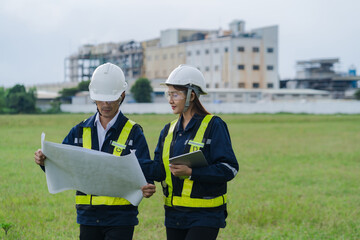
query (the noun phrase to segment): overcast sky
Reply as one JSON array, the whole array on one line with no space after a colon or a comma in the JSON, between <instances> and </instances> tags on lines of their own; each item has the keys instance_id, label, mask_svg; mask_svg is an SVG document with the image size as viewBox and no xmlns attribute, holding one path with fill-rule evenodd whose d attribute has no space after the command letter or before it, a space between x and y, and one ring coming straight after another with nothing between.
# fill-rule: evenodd
<instances>
[{"instance_id":1,"label":"overcast sky","mask_svg":"<svg viewBox=\"0 0 360 240\"><path fill-rule=\"evenodd\" d=\"M355 66L359 75L360 69L360 1L356 0L206 0L182 0L178 1L164 0L130 0L126 1L112 0L0 0L0 6L0 86L10 87L18 83L26 85L41 83L55 83L64 81L64 61L65 57L75 52L83 44L89 43L116 42L128 40L142 41L159 37L161 30L177 28L198 29L229 29L228 24L235 19L244 20L246 31L256 28L275 25L279 25L279 74L281 79L295 76L295 61L322 58L340 58L340 70L347 72L351 65Z\"/></svg>"}]
</instances>

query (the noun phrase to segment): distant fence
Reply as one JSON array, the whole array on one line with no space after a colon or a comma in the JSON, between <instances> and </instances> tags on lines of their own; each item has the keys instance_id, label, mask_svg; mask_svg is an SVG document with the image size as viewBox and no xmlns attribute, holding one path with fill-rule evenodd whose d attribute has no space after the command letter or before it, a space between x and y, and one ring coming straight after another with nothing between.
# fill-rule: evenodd
<instances>
[{"instance_id":1,"label":"distant fence","mask_svg":"<svg viewBox=\"0 0 360 240\"><path fill-rule=\"evenodd\" d=\"M325 114L360 114L360 101L331 100L331 101L285 102L269 102L247 103L208 103L204 104L205 107L209 112L217 114L222 113L238 113L242 114L261 113L279 113L283 112L292 113ZM144 114L151 113L162 114L173 113L168 103L124 103L121 107L122 113L135 114ZM64 112L81 113L79 112L88 113L92 113L96 112L96 108L95 104L82 105L62 104L60 109Z\"/></svg>"}]
</instances>

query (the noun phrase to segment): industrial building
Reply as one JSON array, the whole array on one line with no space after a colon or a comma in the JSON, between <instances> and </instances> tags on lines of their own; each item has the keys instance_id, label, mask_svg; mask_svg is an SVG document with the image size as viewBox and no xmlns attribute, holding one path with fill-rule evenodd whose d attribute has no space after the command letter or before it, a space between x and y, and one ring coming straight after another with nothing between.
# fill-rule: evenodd
<instances>
[{"instance_id":1,"label":"industrial building","mask_svg":"<svg viewBox=\"0 0 360 240\"><path fill-rule=\"evenodd\" d=\"M332 98L344 98L347 96L352 96L354 91L359 87L360 80L360 76L356 76L356 69L350 69L348 73L342 73L336 70L336 65L340 62L338 58L330 58L326 59L315 59L303 61L297 61L296 66L297 70L295 79L285 79L280 81L280 88L297 89L313 89L318 90L329 91ZM347 94L348 91L352 94Z\"/></svg>"},{"instance_id":2,"label":"industrial building","mask_svg":"<svg viewBox=\"0 0 360 240\"><path fill-rule=\"evenodd\" d=\"M180 64L189 64L198 68L204 75L207 82L207 88L244 89L259 89L279 88L278 69L278 26L260 28L249 31L245 31L245 22L236 20L229 24L230 30L224 30L220 29L211 31L201 30L171 29L162 31L157 43L152 45L145 43L144 54L144 75L151 80L154 79L166 79L172 70Z\"/></svg>"},{"instance_id":3,"label":"industrial building","mask_svg":"<svg viewBox=\"0 0 360 240\"><path fill-rule=\"evenodd\" d=\"M96 67L106 62L111 62L121 67L124 71L126 78L130 84L136 79L142 76L147 78L153 83L153 87L157 87L157 83L163 82L174 68L181 64L190 64L197 67L204 74L208 88L243 89L265 89L272 88L276 89L279 87L278 70L278 26L267 27L246 31L244 21L235 20L229 24L229 30L168 29L161 32L159 38L141 42L131 41L116 43L106 43L95 45L82 45L78 51L65 59L65 81L74 82L89 80Z\"/></svg>"},{"instance_id":4,"label":"industrial building","mask_svg":"<svg viewBox=\"0 0 360 240\"><path fill-rule=\"evenodd\" d=\"M65 82L77 82L89 80L97 66L107 62L111 62L121 67L125 74L126 78L133 79L140 77L141 75L143 56L143 50L140 42L130 41L125 42L115 43L104 43L96 45L87 44L80 47L77 53L73 54L65 59L64 67L65 77Z\"/></svg>"}]
</instances>

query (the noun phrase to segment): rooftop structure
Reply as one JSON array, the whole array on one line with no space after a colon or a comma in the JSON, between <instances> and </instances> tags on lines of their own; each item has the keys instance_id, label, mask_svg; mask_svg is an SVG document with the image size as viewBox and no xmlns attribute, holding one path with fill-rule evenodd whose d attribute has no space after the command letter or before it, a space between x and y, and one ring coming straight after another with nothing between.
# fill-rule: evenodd
<instances>
[{"instance_id":1,"label":"rooftop structure","mask_svg":"<svg viewBox=\"0 0 360 240\"><path fill-rule=\"evenodd\" d=\"M297 70L295 79L287 79L281 80L280 85L281 88L299 89L306 89L325 90L331 92L332 98L343 98L347 95L346 92L351 91L359 87L360 80L360 76L356 76L356 72L352 69L349 70L349 73L342 73L336 70L336 65L340 62L338 58L328 58L324 59L315 59L303 61L297 61L297 65L296 68Z\"/></svg>"}]
</instances>

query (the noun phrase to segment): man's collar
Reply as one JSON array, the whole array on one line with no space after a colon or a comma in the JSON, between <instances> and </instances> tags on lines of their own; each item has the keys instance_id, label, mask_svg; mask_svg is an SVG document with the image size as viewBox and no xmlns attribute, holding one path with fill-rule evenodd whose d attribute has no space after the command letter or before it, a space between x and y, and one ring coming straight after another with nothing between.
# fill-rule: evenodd
<instances>
[{"instance_id":1,"label":"man's collar","mask_svg":"<svg viewBox=\"0 0 360 240\"><path fill-rule=\"evenodd\" d=\"M111 126L109 127L113 127L113 126L118 118L120 114L121 116L123 115L120 110L121 109L119 109L116 115L112 118L108 124L109 125ZM95 116L94 126L96 126L97 122L101 123L100 122L100 115L98 111Z\"/></svg>"}]
</instances>

